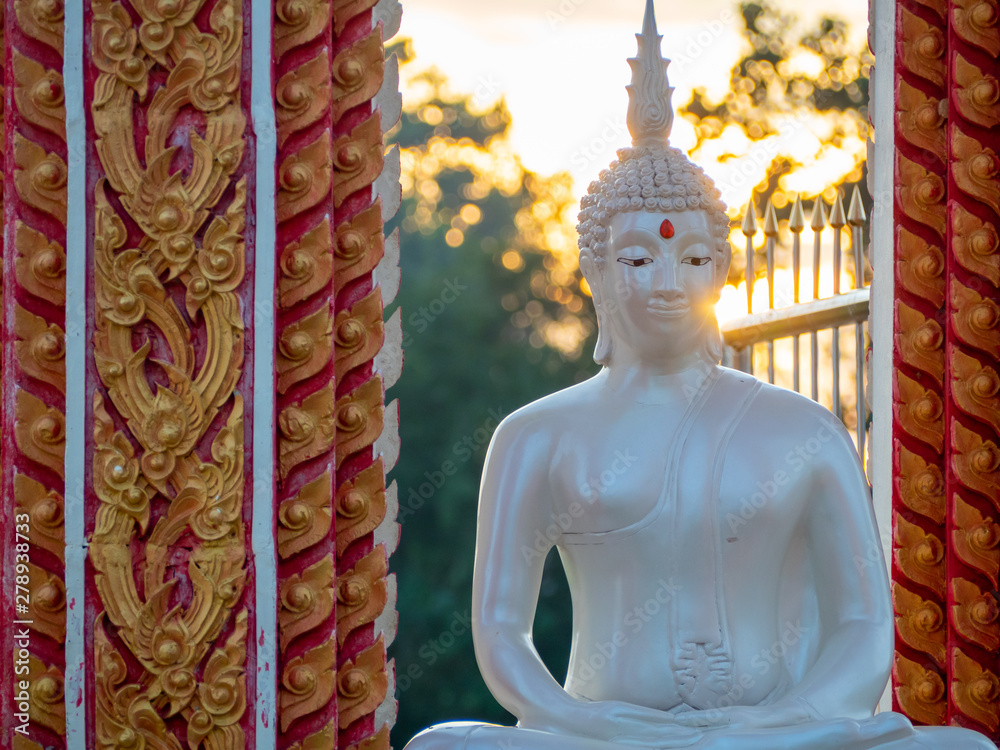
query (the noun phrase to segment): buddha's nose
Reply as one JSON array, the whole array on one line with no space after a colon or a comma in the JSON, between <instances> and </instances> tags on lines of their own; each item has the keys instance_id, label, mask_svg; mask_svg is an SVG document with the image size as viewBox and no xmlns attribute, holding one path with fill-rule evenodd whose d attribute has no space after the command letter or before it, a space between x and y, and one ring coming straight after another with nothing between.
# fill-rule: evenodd
<instances>
[{"instance_id":1,"label":"buddha's nose","mask_svg":"<svg viewBox=\"0 0 1000 750\"><path fill-rule=\"evenodd\" d=\"M680 276L678 264L671 259L667 259L662 263L656 264L656 268L653 281L655 290L667 293L679 294L683 294L683 290L680 283Z\"/></svg>"}]
</instances>

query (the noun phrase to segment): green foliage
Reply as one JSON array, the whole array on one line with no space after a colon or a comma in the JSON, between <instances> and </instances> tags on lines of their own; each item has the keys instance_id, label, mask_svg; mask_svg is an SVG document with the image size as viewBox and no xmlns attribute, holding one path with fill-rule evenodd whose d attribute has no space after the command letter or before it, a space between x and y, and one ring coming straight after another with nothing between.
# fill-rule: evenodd
<instances>
[{"instance_id":1,"label":"green foliage","mask_svg":"<svg viewBox=\"0 0 1000 750\"><path fill-rule=\"evenodd\" d=\"M873 60L867 49L851 50L845 21L829 17L822 18L817 27L800 36L796 44L790 43L795 19L766 2L743 2L740 6L744 36L750 49L732 69L729 90L721 102L709 102L703 89L695 89L689 102L679 111L695 124L699 147L708 139L717 138L726 125L732 123L742 128L753 141L776 133L775 117L807 111L844 113L852 123L861 125L863 135L867 114L869 74ZM814 67L821 72L810 76L804 68Z\"/></svg>"},{"instance_id":2,"label":"green foliage","mask_svg":"<svg viewBox=\"0 0 1000 750\"><path fill-rule=\"evenodd\" d=\"M486 113L471 114L468 99L448 98L442 91L443 80L433 77L432 97L406 111L395 139L408 147L414 160L404 157L404 204L393 226L401 229L403 285L397 300L403 314L405 365L402 378L387 396L400 401L402 456L390 477L399 487L401 543L391 562L398 579L400 630L391 652L396 664L399 718L393 733L393 746L402 747L416 732L433 723L464 718L508 723L512 721L489 694L476 667L469 624L478 487L486 450L497 420L529 402L592 375L597 369L587 356L571 357L543 344L542 318L555 322L565 311L544 293L553 273L551 257L532 235L532 221L525 221L542 195L550 195L559 182L533 175L517 165L507 179L483 173L476 159L499 147L509 121L501 105ZM570 633L570 602L558 564L546 576L535 637L555 674L565 673ZM513 248L520 260L513 271L503 266L503 258ZM593 342L585 337L575 349L592 352ZM472 141L477 154L470 154L464 140ZM578 291L575 274L566 278Z\"/></svg>"},{"instance_id":3,"label":"green foliage","mask_svg":"<svg viewBox=\"0 0 1000 750\"><path fill-rule=\"evenodd\" d=\"M853 166L827 177L828 181L802 193L804 200L820 193L829 205L839 193L847 206L855 183L860 187L863 205L870 216L872 202L867 187L867 166L862 145L868 134L869 75L874 60L866 46L853 49L845 21L825 16L793 42L796 19L767 2L742 2L739 6L747 52L732 68L729 90L720 102L709 101L704 89L695 89L689 102L678 111L695 126L697 144L691 155L697 161L699 151L722 137L726 127L737 126L752 144L779 135L782 122L796 121L801 128L812 129L817 141L815 153L792 155L789 144L777 137L764 151L771 154L764 179L753 188L752 199L759 214L769 201L773 204L779 224L784 225L790 215L797 189L788 187L799 171L812 165L831 149L853 151ZM744 261L738 257L730 269L729 283L737 284L744 278ZM759 276L765 273L764 245L760 246L755 267ZM740 155L724 153L719 157L722 162ZM787 230L778 242L788 242Z\"/></svg>"}]
</instances>

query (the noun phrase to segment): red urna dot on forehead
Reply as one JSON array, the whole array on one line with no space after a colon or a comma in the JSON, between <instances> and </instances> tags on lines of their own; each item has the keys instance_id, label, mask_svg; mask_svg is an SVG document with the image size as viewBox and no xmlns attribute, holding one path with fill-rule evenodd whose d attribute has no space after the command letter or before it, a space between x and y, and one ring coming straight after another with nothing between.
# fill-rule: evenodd
<instances>
[{"instance_id":1,"label":"red urna dot on forehead","mask_svg":"<svg viewBox=\"0 0 1000 750\"><path fill-rule=\"evenodd\" d=\"M660 227L660 233L663 238L669 239L673 237L675 233L675 230L673 225L669 219L665 219L662 223Z\"/></svg>"}]
</instances>

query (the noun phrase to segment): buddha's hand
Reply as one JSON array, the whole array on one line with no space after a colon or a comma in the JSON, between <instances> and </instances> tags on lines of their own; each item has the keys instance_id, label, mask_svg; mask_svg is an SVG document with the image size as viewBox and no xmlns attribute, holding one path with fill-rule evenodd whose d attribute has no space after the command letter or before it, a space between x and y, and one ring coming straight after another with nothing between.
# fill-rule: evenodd
<instances>
[{"instance_id":1,"label":"buddha's hand","mask_svg":"<svg viewBox=\"0 0 1000 750\"><path fill-rule=\"evenodd\" d=\"M624 702L612 701L581 702L579 711L573 711L571 715L547 717L538 721L522 720L521 727L555 733L602 740L619 744L651 748L682 748L694 745L703 737L703 733L695 728L681 725L673 716L665 712Z\"/></svg>"},{"instance_id":2,"label":"buddha's hand","mask_svg":"<svg viewBox=\"0 0 1000 750\"><path fill-rule=\"evenodd\" d=\"M819 716L804 699L782 699L770 705L754 706L736 706L721 708L680 712L673 715L677 723L687 727L708 729L727 728L735 730L784 727L797 725L818 720Z\"/></svg>"}]
</instances>

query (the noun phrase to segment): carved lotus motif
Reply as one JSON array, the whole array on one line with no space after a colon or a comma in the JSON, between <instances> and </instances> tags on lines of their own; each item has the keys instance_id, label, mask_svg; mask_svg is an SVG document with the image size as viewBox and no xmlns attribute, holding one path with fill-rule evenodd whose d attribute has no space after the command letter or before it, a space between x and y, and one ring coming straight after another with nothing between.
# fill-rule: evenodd
<instances>
[{"instance_id":1,"label":"carved lotus motif","mask_svg":"<svg viewBox=\"0 0 1000 750\"><path fill-rule=\"evenodd\" d=\"M192 226L195 220L194 214L190 207L190 200L179 183L179 174L175 174L164 187L166 191L155 200L149 212L149 236L159 243L159 249L170 262L183 266L191 260L195 251L195 245L192 236Z\"/></svg>"},{"instance_id":2,"label":"carved lotus motif","mask_svg":"<svg viewBox=\"0 0 1000 750\"><path fill-rule=\"evenodd\" d=\"M181 394L160 385L148 412L144 417L138 436L147 452L142 456L141 464L143 473L154 485L158 485L173 472L177 456L189 452L199 436L198 431L200 420L199 400L190 390L190 384L186 383Z\"/></svg>"},{"instance_id":3,"label":"carved lotus motif","mask_svg":"<svg viewBox=\"0 0 1000 750\"><path fill-rule=\"evenodd\" d=\"M174 39L177 29L191 22L202 3L192 0L133 0L133 5L143 20L139 30L139 38L147 52L162 62L161 56Z\"/></svg>"},{"instance_id":4,"label":"carved lotus motif","mask_svg":"<svg viewBox=\"0 0 1000 750\"><path fill-rule=\"evenodd\" d=\"M210 503L199 513L194 516L191 521L192 528L199 538L206 541L218 541L229 535L240 516L240 509L235 497L230 495L218 499Z\"/></svg>"},{"instance_id":5,"label":"carved lotus motif","mask_svg":"<svg viewBox=\"0 0 1000 750\"><path fill-rule=\"evenodd\" d=\"M182 668L173 668L165 672L160 678L160 684L163 691L170 699L170 705L166 715L174 715L188 705L197 688L197 680L194 674L190 669Z\"/></svg>"},{"instance_id":6,"label":"carved lotus motif","mask_svg":"<svg viewBox=\"0 0 1000 750\"><path fill-rule=\"evenodd\" d=\"M119 3L105 5L101 11L95 12L92 29L93 60L96 66L101 72L115 77L136 91L141 99L145 99L148 87L148 68L141 51L137 51L138 35L126 10Z\"/></svg>"},{"instance_id":7,"label":"carved lotus motif","mask_svg":"<svg viewBox=\"0 0 1000 750\"><path fill-rule=\"evenodd\" d=\"M110 444L99 445L94 457L95 488L99 498L114 509L135 520L144 533L148 525L150 516L149 496L139 483L139 462L135 459L133 447L121 432L116 432Z\"/></svg>"},{"instance_id":8,"label":"carved lotus motif","mask_svg":"<svg viewBox=\"0 0 1000 750\"><path fill-rule=\"evenodd\" d=\"M150 646L150 651L153 661L159 666L165 668L187 664L192 655L190 643L191 635L181 619L176 616L170 620L153 628Z\"/></svg>"},{"instance_id":9,"label":"carved lotus motif","mask_svg":"<svg viewBox=\"0 0 1000 750\"><path fill-rule=\"evenodd\" d=\"M216 649L206 665L202 681L198 686L198 706L188 721L188 743L191 748L197 748L204 738L218 729L228 730L228 734L239 733L242 740L242 734L236 726L246 709L246 689L242 664L245 658L245 641L247 626L247 614L244 609L237 617L236 626L224 649Z\"/></svg>"}]
</instances>

